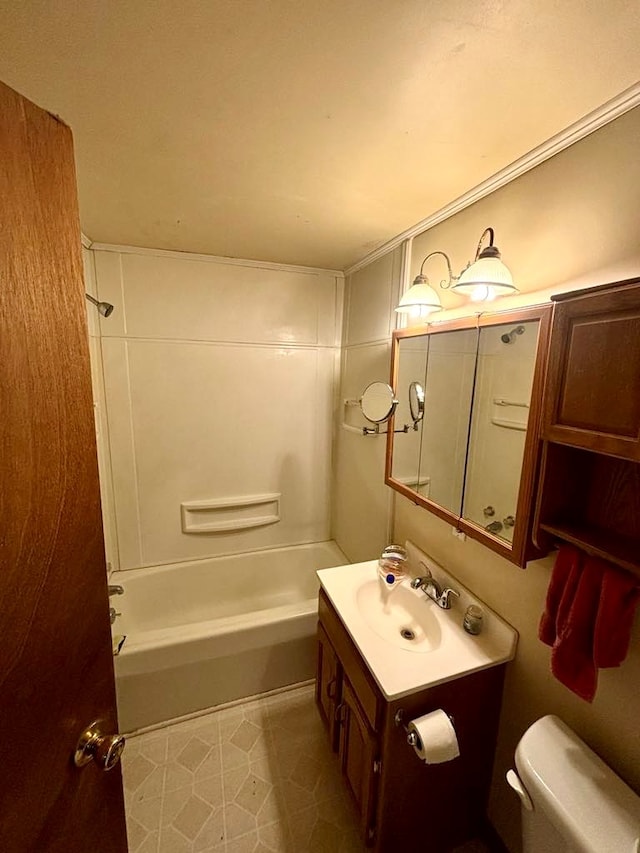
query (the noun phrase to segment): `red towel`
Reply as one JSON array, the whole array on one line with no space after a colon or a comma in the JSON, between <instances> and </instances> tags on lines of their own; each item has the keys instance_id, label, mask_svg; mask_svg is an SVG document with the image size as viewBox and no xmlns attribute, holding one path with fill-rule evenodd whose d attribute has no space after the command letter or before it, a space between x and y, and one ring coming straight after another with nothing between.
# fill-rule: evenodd
<instances>
[{"instance_id":1,"label":"red towel","mask_svg":"<svg viewBox=\"0 0 640 853\"><path fill-rule=\"evenodd\" d=\"M598 668L617 666L626 658L635 609L640 597L640 587L636 578L611 566L603 560L587 556L574 547L562 546L553 569L547 596L545 610L540 621L539 636L542 641L552 646L551 669L556 678L589 703L593 700L597 685Z\"/></svg>"},{"instance_id":2,"label":"red towel","mask_svg":"<svg viewBox=\"0 0 640 853\"><path fill-rule=\"evenodd\" d=\"M596 666L603 668L619 666L625 658L628 650L634 615L640 596L640 585L634 576L608 567L604 574L601 597L595 629L594 648L594 661Z\"/></svg>"},{"instance_id":3,"label":"red towel","mask_svg":"<svg viewBox=\"0 0 640 853\"><path fill-rule=\"evenodd\" d=\"M581 566L577 564L563 595L558 613L557 634L551 657L551 668L554 676L566 686L586 701L592 702L596 692L598 671L594 661L594 634L602 586L603 574L602 566L587 560ZM572 590L571 580L577 579L577 583Z\"/></svg>"},{"instance_id":4,"label":"red towel","mask_svg":"<svg viewBox=\"0 0 640 853\"><path fill-rule=\"evenodd\" d=\"M579 550L569 545L563 545L560 549L554 565L547 593L545 609L540 621L539 630L539 638L548 645L553 646L556 640L559 611L563 597L565 597L565 608L571 603L579 575L578 570L583 556Z\"/></svg>"}]
</instances>

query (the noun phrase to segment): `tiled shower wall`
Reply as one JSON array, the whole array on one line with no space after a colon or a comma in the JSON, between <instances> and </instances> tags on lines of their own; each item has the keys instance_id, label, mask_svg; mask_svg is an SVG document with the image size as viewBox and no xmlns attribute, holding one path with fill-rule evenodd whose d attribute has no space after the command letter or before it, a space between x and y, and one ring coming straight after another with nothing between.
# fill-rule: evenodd
<instances>
[{"instance_id":1,"label":"tiled shower wall","mask_svg":"<svg viewBox=\"0 0 640 853\"><path fill-rule=\"evenodd\" d=\"M100 335L100 316L95 306L87 301L86 305L91 374L96 430L97 450L104 536L107 565L108 570L118 567L117 538L115 527L115 516L113 498L113 486L111 476L111 464L108 437L108 427L102 366ZM95 273L94 254L91 250L83 246L82 251L85 292L97 299L97 289Z\"/></svg>"},{"instance_id":2,"label":"tiled shower wall","mask_svg":"<svg viewBox=\"0 0 640 853\"><path fill-rule=\"evenodd\" d=\"M110 249L93 250L98 297L116 305L112 316L101 320L101 360L108 427L116 553L110 556L115 567L124 569L324 540L330 537L330 468L332 423L341 327L342 278L333 273L150 251L118 251ZM184 533L180 505L199 501L214 504L214 509L196 516L221 527L216 533ZM260 506L237 510L233 504L277 495L268 505L269 516L277 504L279 519L263 525L224 529L245 513L251 525L261 513Z\"/></svg>"},{"instance_id":3,"label":"tiled shower wall","mask_svg":"<svg viewBox=\"0 0 640 853\"><path fill-rule=\"evenodd\" d=\"M391 333L395 327L395 313L393 309L399 298L401 275L401 249L397 249L347 278L345 293L345 317L336 437L334 448L335 470L333 497L333 537L352 562L370 559L377 555L388 542L392 493L384 483L384 468L386 440L384 435L362 435L343 426L370 426L356 405L345 405L345 401L357 401L368 384L375 381L390 382Z\"/></svg>"}]
</instances>

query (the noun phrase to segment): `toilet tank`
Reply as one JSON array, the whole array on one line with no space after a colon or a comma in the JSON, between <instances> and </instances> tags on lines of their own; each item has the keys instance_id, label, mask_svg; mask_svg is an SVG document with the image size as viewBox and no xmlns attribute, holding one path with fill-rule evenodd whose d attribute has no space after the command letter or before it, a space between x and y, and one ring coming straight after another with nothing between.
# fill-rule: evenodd
<instances>
[{"instance_id":1,"label":"toilet tank","mask_svg":"<svg viewBox=\"0 0 640 853\"><path fill-rule=\"evenodd\" d=\"M640 798L567 726L555 716L547 716L538 720L525 732L516 749L517 774L508 774L510 784L517 789L523 803L523 848L526 853L640 853Z\"/></svg>"}]
</instances>

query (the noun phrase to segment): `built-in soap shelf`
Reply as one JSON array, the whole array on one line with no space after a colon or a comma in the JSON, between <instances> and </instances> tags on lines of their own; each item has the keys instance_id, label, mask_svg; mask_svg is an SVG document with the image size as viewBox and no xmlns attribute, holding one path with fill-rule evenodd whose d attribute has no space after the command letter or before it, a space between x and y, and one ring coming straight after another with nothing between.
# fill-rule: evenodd
<instances>
[{"instance_id":1,"label":"built-in soap shelf","mask_svg":"<svg viewBox=\"0 0 640 853\"><path fill-rule=\"evenodd\" d=\"M424 475L416 476L414 473L413 475L401 476L400 475L396 478L400 483L417 491L425 497L429 497L431 477Z\"/></svg>"},{"instance_id":2,"label":"built-in soap shelf","mask_svg":"<svg viewBox=\"0 0 640 853\"><path fill-rule=\"evenodd\" d=\"M526 431L529 411L529 404L525 402L519 402L500 397L492 399L492 408L491 423L497 426L513 430ZM509 410L510 417L504 417L503 413L505 409Z\"/></svg>"},{"instance_id":3,"label":"built-in soap shelf","mask_svg":"<svg viewBox=\"0 0 640 853\"><path fill-rule=\"evenodd\" d=\"M181 503L182 532L188 534L206 534L248 529L277 523L281 520L280 508L281 492L257 495L185 502Z\"/></svg>"}]
</instances>

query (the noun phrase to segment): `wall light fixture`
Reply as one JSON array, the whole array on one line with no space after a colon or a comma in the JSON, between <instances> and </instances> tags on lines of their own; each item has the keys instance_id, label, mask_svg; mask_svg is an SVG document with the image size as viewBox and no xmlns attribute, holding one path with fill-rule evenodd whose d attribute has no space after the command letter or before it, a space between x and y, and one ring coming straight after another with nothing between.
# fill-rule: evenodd
<instances>
[{"instance_id":1,"label":"wall light fixture","mask_svg":"<svg viewBox=\"0 0 640 853\"><path fill-rule=\"evenodd\" d=\"M448 278L441 281L439 286L467 296L474 302L490 301L499 296L518 292L510 271L502 261L500 252L494 244L494 229L488 226L481 236L473 263L469 262L463 271L457 276L453 274L451 262L447 254L441 251L434 251L428 254L422 262L420 272L414 280L412 285L402 297L395 311L416 316L425 316L432 312L442 310L441 300L436 290L431 286L427 277L423 272L426 261L434 255L440 255L444 257L447 266ZM483 249L483 243L488 235L490 243Z\"/></svg>"}]
</instances>

